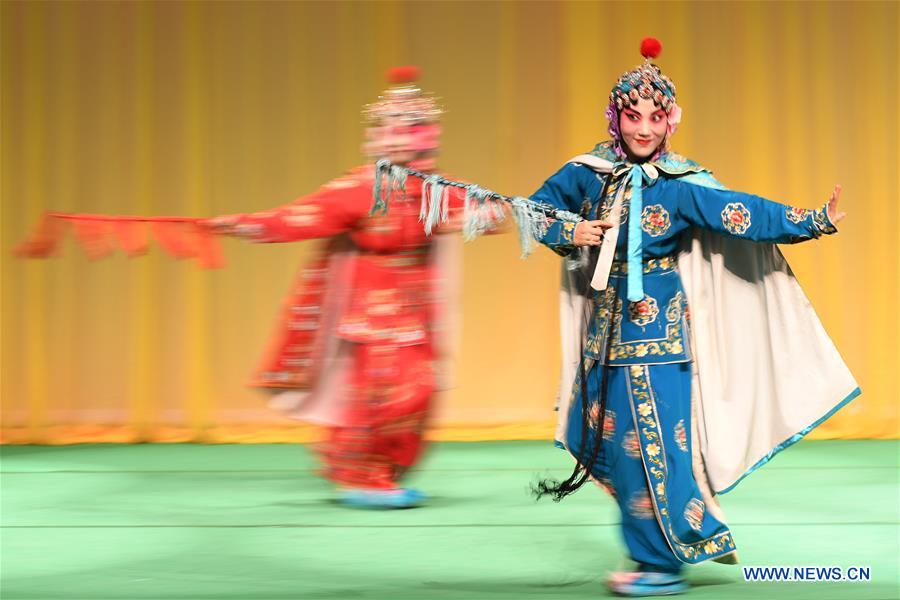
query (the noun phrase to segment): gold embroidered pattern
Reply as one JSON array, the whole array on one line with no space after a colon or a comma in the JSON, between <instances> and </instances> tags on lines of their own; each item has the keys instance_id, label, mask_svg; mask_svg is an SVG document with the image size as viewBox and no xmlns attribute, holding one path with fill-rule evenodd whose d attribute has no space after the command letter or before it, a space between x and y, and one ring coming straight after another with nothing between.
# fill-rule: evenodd
<instances>
[{"instance_id":1,"label":"gold embroidered pattern","mask_svg":"<svg viewBox=\"0 0 900 600\"><path fill-rule=\"evenodd\" d=\"M721 213L724 228L730 233L737 235L744 235L751 225L751 214L744 204L739 202L735 202L727 204Z\"/></svg>"},{"instance_id":2,"label":"gold embroidered pattern","mask_svg":"<svg viewBox=\"0 0 900 600\"><path fill-rule=\"evenodd\" d=\"M577 223L567 222L562 222L558 231L557 238L555 242L549 237L544 238L544 242L552 251L561 256L568 256L574 248L574 234Z\"/></svg>"},{"instance_id":3,"label":"gold embroidered pattern","mask_svg":"<svg viewBox=\"0 0 900 600\"><path fill-rule=\"evenodd\" d=\"M798 224L804 220L813 212L808 209L799 208L795 207L788 207L785 212L786 212L786 216L792 223Z\"/></svg>"},{"instance_id":4,"label":"gold embroidered pattern","mask_svg":"<svg viewBox=\"0 0 900 600\"><path fill-rule=\"evenodd\" d=\"M615 197L616 188L617 186L611 181L612 175L610 174L605 176L609 182L607 185L604 180L600 178L598 173L598 178L601 182L601 185L605 185L605 194L600 200L600 205L598 209L598 219L603 220L608 220L611 212Z\"/></svg>"},{"instance_id":5,"label":"gold embroidered pattern","mask_svg":"<svg viewBox=\"0 0 900 600\"><path fill-rule=\"evenodd\" d=\"M598 292L595 302L593 321L595 325L595 330L588 340L585 347L586 352L591 353L596 356L600 356L603 350L602 345L607 336L616 301L615 288L609 285L605 290Z\"/></svg>"},{"instance_id":6,"label":"gold embroidered pattern","mask_svg":"<svg viewBox=\"0 0 900 600\"><path fill-rule=\"evenodd\" d=\"M838 231L831 222L827 214L827 204L819 209L813 211L813 223L819 235L824 234L832 234Z\"/></svg>"},{"instance_id":7,"label":"gold embroidered pattern","mask_svg":"<svg viewBox=\"0 0 900 600\"><path fill-rule=\"evenodd\" d=\"M666 257L646 259L642 262L642 268L644 275L656 270L673 270L677 265L677 258L673 256L666 256ZM623 261L613 261L611 268L611 274L628 274L627 262Z\"/></svg>"},{"instance_id":8,"label":"gold embroidered pattern","mask_svg":"<svg viewBox=\"0 0 900 600\"><path fill-rule=\"evenodd\" d=\"M616 195L620 186L625 184L625 179L623 178L608 185L606 195L599 213L599 219L604 220L608 220L611 214ZM627 221L629 210L631 194L630 185L623 194L623 201L622 203L619 222L621 227Z\"/></svg>"},{"instance_id":9,"label":"gold embroidered pattern","mask_svg":"<svg viewBox=\"0 0 900 600\"><path fill-rule=\"evenodd\" d=\"M660 204L655 204L644 207L641 216L641 229L652 237L658 237L663 235L669 230L671 223L668 211Z\"/></svg>"},{"instance_id":10,"label":"gold embroidered pattern","mask_svg":"<svg viewBox=\"0 0 900 600\"><path fill-rule=\"evenodd\" d=\"M629 320L639 326L643 327L655 321L659 313L659 308L656 299L646 294L641 301L629 303L628 311L629 315Z\"/></svg>"},{"instance_id":11,"label":"gold embroidered pattern","mask_svg":"<svg viewBox=\"0 0 900 600\"><path fill-rule=\"evenodd\" d=\"M624 226L628 221L630 210L632 192L630 185L625 192L623 196L623 203L621 208L620 221L620 226Z\"/></svg>"},{"instance_id":12,"label":"gold embroidered pattern","mask_svg":"<svg viewBox=\"0 0 900 600\"><path fill-rule=\"evenodd\" d=\"M652 399L649 392L647 380L643 375L645 367L636 365L630 367L630 378L632 402L636 404L640 434L639 447L643 444L645 445L647 466L652 477L659 483L665 483L665 467L659 449L661 440ZM663 486L661 498L665 501L665 490Z\"/></svg>"},{"instance_id":13,"label":"gold embroidered pattern","mask_svg":"<svg viewBox=\"0 0 900 600\"><path fill-rule=\"evenodd\" d=\"M669 322L675 322L680 321L683 315L684 307L685 303L683 294L679 290L669 302L666 311L666 317Z\"/></svg>"},{"instance_id":14,"label":"gold embroidered pattern","mask_svg":"<svg viewBox=\"0 0 900 600\"><path fill-rule=\"evenodd\" d=\"M663 356L671 354L682 354L684 350L682 325L680 321L668 318L671 312L667 307L667 314L666 339L629 342L621 342L622 300L617 299L612 318L612 341L610 345L609 360L636 358L641 358L649 356ZM669 303L670 309L676 300L680 303L680 291Z\"/></svg>"},{"instance_id":15,"label":"gold embroidered pattern","mask_svg":"<svg viewBox=\"0 0 900 600\"><path fill-rule=\"evenodd\" d=\"M672 529L666 492L668 471L665 461L665 451L662 447L662 436L655 403L649 383L649 367L635 365L628 368L630 398L639 434L639 442L642 449L645 469L652 483L650 487L653 493L652 499L662 527L671 548L685 562L695 563L734 551L736 548L730 531L725 531L706 539L691 543L683 543L675 535ZM696 508L691 511L692 519L697 516ZM688 519L687 510L684 518ZM702 512L700 522L702 527Z\"/></svg>"}]
</instances>

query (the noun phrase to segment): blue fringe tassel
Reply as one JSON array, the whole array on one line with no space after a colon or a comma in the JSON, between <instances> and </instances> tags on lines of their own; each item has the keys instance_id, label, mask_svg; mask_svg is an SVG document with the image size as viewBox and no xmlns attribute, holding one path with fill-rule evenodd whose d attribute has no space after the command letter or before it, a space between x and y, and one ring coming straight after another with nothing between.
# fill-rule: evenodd
<instances>
[{"instance_id":1,"label":"blue fringe tassel","mask_svg":"<svg viewBox=\"0 0 900 600\"><path fill-rule=\"evenodd\" d=\"M422 195L422 204L420 210L420 221L424 220L424 227L426 234L431 235L434 228L442 222L442 207L448 201L446 187L442 177L438 175L431 175L423 182Z\"/></svg>"},{"instance_id":2,"label":"blue fringe tassel","mask_svg":"<svg viewBox=\"0 0 900 600\"><path fill-rule=\"evenodd\" d=\"M407 177L408 173L405 169L395 165L392 165L390 175L388 195L390 196L394 191L398 191L405 200L406 194Z\"/></svg>"},{"instance_id":3,"label":"blue fringe tassel","mask_svg":"<svg viewBox=\"0 0 900 600\"><path fill-rule=\"evenodd\" d=\"M548 207L524 197L507 198L474 184L465 186L463 226L463 234L466 241L470 241L486 232L495 228L506 219L504 204L510 204L518 229L523 259L533 251L533 242L544 236L551 220L542 209ZM449 220L450 199L447 188L453 183L436 174L432 174L423 179L420 203L419 221L424 223L424 231L430 236L435 227ZM402 166L392 165L389 161L382 159L375 164L374 203L371 214L386 214L392 194L397 190L405 199L407 180L410 170ZM555 209L555 219L578 223L582 218L576 213ZM418 177L424 174L415 173Z\"/></svg>"},{"instance_id":4,"label":"blue fringe tassel","mask_svg":"<svg viewBox=\"0 0 900 600\"><path fill-rule=\"evenodd\" d=\"M465 187L463 226L463 235L466 242L470 241L490 230L505 219L506 215L500 202L494 199L494 193L475 184L471 184Z\"/></svg>"},{"instance_id":5,"label":"blue fringe tassel","mask_svg":"<svg viewBox=\"0 0 900 600\"><path fill-rule=\"evenodd\" d=\"M534 248L533 241L543 237L549 225L549 218L536 208L540 205L528 199L521 197L513 197L510 202L518 227L520 244L522 251L521 258L526 258L532 253Z\"/></svg>"},{"instance_id":6,"label":"blue fringe tassel","mask_svg":"<svg viewBox=\"0 0 900 600\"><path fill-rule=\"evenodd\" d=\"M386 159L381 159L376 162L375 169L374 190L373 188L374 204L369 214L374 215L379 214L383 215L387 213L388 208L387 203L390 190L390 175L394 169L393 165ZM383 190L383 186L385 175L389 178L387 191Z\"/></svg>"},{"instance_id":7,"label":"blue fringe tassel","mask_svg":"<svg viewBox=\"0 0 900 600\"><path fill-rule=\"evenodd\" d=\"M370 215L387 215L390 201L394 192L399 192L405 200L408 171L402 167L390 164L387 160L382 159L376 163L373 193L374 202Z\"/></svg>"}]
</instances>

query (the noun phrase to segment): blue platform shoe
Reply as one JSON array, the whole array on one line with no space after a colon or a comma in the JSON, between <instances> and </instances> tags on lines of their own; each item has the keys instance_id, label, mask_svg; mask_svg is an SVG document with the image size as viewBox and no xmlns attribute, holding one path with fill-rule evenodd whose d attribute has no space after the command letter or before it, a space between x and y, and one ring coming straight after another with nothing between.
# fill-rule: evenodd
<instances>
[{"instance_id":1,"label":"blue platform shoe","mask_svg":"<svg viewBox=\"0 0 900 600\"><path fill-rule=\"evenodd\" d=\"M615 572L610 575L607 581L608 588L616 594L629 597L639 597L673 595L685 592L689 586L681 576L676 574L648 571L634 571L630 572Z\"/></svg>"},{"instance_id":2,"label":"blue platform shoe","mask_svg":"<svg viewBox=\"0 0 900 600\"><path fill-rule=\"evenodd\" d=\"M374 489L350 489L339 492L338 501L342 504L356 508L385 509L400 509L421 506L427 499L427 495L418 490L410 488L399 488L390 490Z\"/></svg>"}]
</instances>

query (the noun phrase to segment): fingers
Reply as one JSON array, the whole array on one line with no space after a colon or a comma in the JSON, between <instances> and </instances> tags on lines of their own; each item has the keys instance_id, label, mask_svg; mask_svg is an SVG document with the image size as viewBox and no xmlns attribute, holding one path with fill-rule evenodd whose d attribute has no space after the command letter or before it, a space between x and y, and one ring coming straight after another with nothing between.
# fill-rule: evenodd
<instances>
[{"instance_id":1,"label":"fingers","mask_svg":"<svg viewBox=\"0 0 900 600\"><path fill-rule=\"evenodd\" d=\"M582 221L577 226L575 231L574 242L576 246L597 246L601 244L603 235L603 228L598 221Z\"/></svg>"},{"instance_id":2,"label":"fingers","mask_svg":"<svg viewBox=\"0 0 900 600\"><path fill-rule=\"evenodd\" d=\"M846 212L838 212L837 207L841 191L841 187L838 183L835 187L827 204L828 210L828 215L832 222L832 223L836 224L846 217Z\"/></svg>"},{"instance_id":3,"label":"fingers","mask_svg":"<svg viewBox=\"0 0 900 600\"><path fill-rule=\"evenodd\" d=\"M598 229L603 230L611 228L613 226L611 222L600 220L596 220L594 221L586 221L584 222L586 226L592 229Z\"/></svg>"},{"instance_id":4,"label":"fingers","mask_svg":"<svg viewBox=\"0 0 900 600\"><path fill-rule=\"evenodd\" d=\"M602 236L594 234L585 234L575 239L576 245L583 246L599 246L602 242Z\"/></svg>"},{"instance_id":5,"label":"fingers","mask_svg":"<svg viewBox=\"0 0 900 600\"><path fill-rule=\"evenodd\" d=\"M588 221L583 223L581 229L582 233L588 233L594 235L598 235L602 236L605 229L608 229L611 225L604 221Z\"/></svg>"}]
</instances>

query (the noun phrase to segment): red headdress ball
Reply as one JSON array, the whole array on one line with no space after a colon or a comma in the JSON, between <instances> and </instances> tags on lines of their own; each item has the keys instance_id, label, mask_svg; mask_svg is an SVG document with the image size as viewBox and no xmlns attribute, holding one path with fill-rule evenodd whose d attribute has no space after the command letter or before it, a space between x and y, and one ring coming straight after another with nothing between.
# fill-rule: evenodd
<instances>
[{"instance_id":1,"label":"red headdress ball","mask_svg":"<svg viewBox=\"0 0 900 600\"><path fill-rule=\"evenodd\" d=\"M374 124L382 123L386 118L398 119L409 124L436 123L443 112L436 99L430 94L424 93L418 86L417 81L421 75L420 67L410 65L408 66L399 66L388 69L385 74L389 84L377 101L364 107L363 112L367 121Z\"/></svg>"},{"instance_id":2,"label":"red headdress ball","mask_svg":"<svg viewBox=\"0 0 900 600\"><path fill-rule=\"evenodd\" d=\"M647 37L642 40L640 48L641 54L644 58L651 59L656 59L661 54L662 48L662 44L658 39L651 37Z\"/></svg>"},{"instance_id":3,"label":"red headdress ball","mask_svg":"<svg viewBox=\"0 0 900 600\"><path fill-rule=\"evenodd\" d=\"M412 83L418 80L420 76L420 69L416 66L399 66L391 68L387 72L387 79L389 83L396 84L405 84Z\"/></svg>"}]
</instances>

